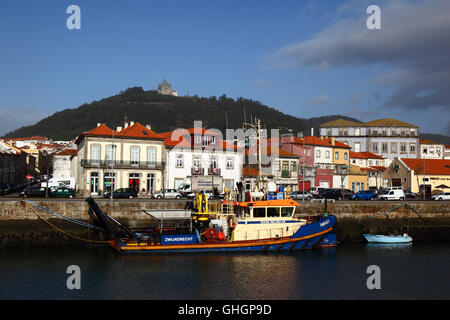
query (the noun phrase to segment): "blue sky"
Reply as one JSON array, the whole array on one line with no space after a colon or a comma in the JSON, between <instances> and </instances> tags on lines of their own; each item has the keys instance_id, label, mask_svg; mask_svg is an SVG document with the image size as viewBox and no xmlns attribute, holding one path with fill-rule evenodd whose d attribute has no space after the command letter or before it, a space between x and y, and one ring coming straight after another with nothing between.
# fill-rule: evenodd
<instances>
[{"instance_id":1,"label":"blue sky","mask_svg":"<svg viewBox=\"0 0 450 320\"><path fill-rule=\"evenodd\" d=\"M352 116L364 121L390 117L419 125L423 132L450 134L450 100L444 89L448 87L449 64L445 57L440 67L433 64L437 50L450 57L449 47L440 45L448 40L446 24L436 24L425 30L417 24L410 28L419 38L409 42L410 34L403 31L414 15L420 13L425 21L447 8L444 1L436 1L436 5L425 8L426 2L416 1L279 1L83 1L43 0L39 1L3 0L0 4L0 134L37 121L55 112L113 95L129 87L141 86L146 90L154 89L165 77L181 95L217 96L242 97L258 100L285 113L300 117L312 117L331 114ZM368 4L380 4L383 30L368 31L365 25ZM68 30L66 26L66 8L73 3L81 8L81 30ZM410 43L420 42L420 36L424 38L426 49L415 47ZM442 34L436 35L436 30L442 30Z\"/></svg>"}]
</instances>

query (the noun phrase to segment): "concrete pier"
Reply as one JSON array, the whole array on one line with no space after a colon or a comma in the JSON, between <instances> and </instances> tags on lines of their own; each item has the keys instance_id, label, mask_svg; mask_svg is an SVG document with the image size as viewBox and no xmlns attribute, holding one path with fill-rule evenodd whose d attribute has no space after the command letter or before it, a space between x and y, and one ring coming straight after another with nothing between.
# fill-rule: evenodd
<instances>
[{"instance_id":1,"label":"concrete pier","mask_svg":"<svg viewBox=\"0 0 450 320\"><path fill-rule=\"evenodd\" d=\"M382 234L399 234L406 232L413 237L414 241L450 241L450 204L446 202L433 201L387 202L360 201L356 202L345 202L327 203L327 213L337 216L337 232L338 240L342 242L361 241L363 233ZM38 217L22 200L5 200L0 202L0 247L28 247L43 246L56 247L97 245L92 243L76 240L54 229ZM125 225L132 228L153 225L157 222L142 210L150 209L184 209L185 201L160 201L118 200L112 201L98 200L98 204L101 209ZM85 201L52 201L38 200L37 203L68 217L89 222L88 205ZM68 222L44 212L37 212L62 230L85 239L102 239L99 233ZM301 217L315 215L324 211L324 203L304 203L296 207L296 216Z\"/></svg>"}]
</instances>

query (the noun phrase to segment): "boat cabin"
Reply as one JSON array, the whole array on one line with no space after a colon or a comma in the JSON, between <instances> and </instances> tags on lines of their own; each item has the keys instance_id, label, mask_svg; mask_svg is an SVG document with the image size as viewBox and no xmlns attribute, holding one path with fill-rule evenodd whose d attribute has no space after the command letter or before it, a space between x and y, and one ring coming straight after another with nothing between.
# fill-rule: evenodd
<instances>
[{"instance_id":1,"label":"boat cabin","mask_svg":"<svg viewBox=\"0 0 450 320\"><path fill-rule=\"evenodd\" d=\"M290 200L274 200L250 202L236 202L236 215L233 221L234 229L232 233L231 241L243 241L250 240L271 239L289 237L293 235L302 225L306 224L306 220L294 218L295 208L299 203L289 199Z\"/></svg>"}]
</instances>

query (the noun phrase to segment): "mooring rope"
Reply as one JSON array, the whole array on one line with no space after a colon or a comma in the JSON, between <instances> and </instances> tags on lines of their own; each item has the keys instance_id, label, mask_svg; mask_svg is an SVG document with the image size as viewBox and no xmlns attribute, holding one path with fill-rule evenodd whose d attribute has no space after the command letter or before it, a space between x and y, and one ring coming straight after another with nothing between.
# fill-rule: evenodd
<instances>
[{"instance_id":1,"label":"mooring rope","mask_svg":"<svg viewBox=\"0 0 450 320\"><path fill-rule=\"evenodd\" d=\"M77 220L63 215L51 209L42 206L32 201L24 200L25 202L30 204L36 208L40 209L46 212L59 217L70 222L83 226L87 228L94 229L100 231L105 231L105 230L101 228L94 225L89 224L82 221Z\"/></svg>"},{"instance_id":2,"label":"mooring rope","mask_svg":"<svg viewBox=\"0 0 450 320\"><path fill-rule=\"evenodd\" d=\"M91 243L108 244L111 242L109 241L94 240L86 239L82 238L75 235L73 235L61 229L54 225L49 221L39 214L35 209L30 203L26 202L26 205L29 206L36 215L53 228L62 233L66 235L75 239Z\"/></svg>"}]
</instances>

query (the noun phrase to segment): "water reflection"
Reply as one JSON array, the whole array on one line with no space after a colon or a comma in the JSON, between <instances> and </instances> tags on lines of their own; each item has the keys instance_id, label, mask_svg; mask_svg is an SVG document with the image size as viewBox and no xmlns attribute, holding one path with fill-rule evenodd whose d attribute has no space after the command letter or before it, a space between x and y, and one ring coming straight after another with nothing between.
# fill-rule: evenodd
<instances>
[{"instance_id":1,"label":"water reflection","mask_svg":"<svg viewBox=\"0 0 450 320\"><path fill-rule=\"evenodd\" d=\"M409 249L412 247L412 243L392 243L388 244L382 243L367 243L365 246L366 249L371 250L400 250Z\"/></svg>"}]
</instances>

